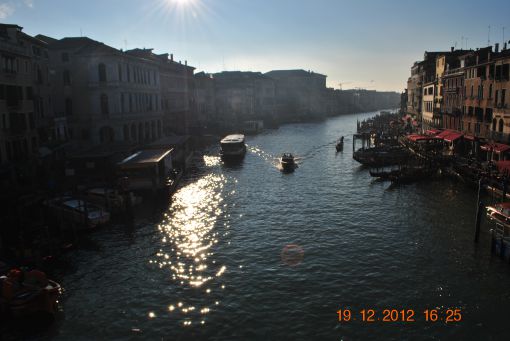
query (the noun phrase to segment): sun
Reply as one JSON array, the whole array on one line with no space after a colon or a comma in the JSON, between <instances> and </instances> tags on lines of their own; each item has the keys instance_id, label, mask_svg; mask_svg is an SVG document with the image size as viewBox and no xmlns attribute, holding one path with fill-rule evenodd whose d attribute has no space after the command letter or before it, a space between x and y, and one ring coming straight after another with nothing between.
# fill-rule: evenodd
<instances>
[{"instance_id":1,"label":"sun","mask_svg":"<svg viewBox=\"0 0 510 341\"><path fill-rule=\"evenodd\" d=\"M170 2L172 2L177 5L180 6L186 6L192 4L193 0L170 0Z\"/></svg>"}]
</instances>

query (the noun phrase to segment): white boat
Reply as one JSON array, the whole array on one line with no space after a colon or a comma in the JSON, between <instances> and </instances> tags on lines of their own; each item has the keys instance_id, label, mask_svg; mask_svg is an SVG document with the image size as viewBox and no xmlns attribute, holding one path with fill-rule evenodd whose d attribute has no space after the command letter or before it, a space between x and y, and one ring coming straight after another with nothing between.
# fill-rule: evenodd
<instances>
[{"instance_id":1,"label":"white boat","mask_svg":"<svg viewBox=\"0 0 510 341\"><path fill-rule=\"evenodd\" d=\"M242 158L246 153L245 136L242 134L235 134L233 135L229 135L224 138L220 141L221 150L220 154L222 158L226 159L233 158Z\"/></svg>"}]
</instances>

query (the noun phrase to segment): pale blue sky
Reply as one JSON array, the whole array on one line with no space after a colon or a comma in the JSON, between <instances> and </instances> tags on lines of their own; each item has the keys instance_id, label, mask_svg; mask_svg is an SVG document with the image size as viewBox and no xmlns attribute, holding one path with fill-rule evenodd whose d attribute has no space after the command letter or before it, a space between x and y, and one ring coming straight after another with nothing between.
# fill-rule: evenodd
<instances>
[{"instance_id":1,"label":"pale blue sky","mask_svg":"<svg viewBox=\"0 0 510 341\"><path fill-rule=\"evenodd\" d=\"M174 53L176 60L186 60L199 71L213 72L237 70L268 71L274 69L300 68L328 74L328 86L338 88L338 83L343 82L343 88L361 87L380 90L403 90L413 62L422 58L425 50L449 50L451 46L475 48L487 45L489 24L491 28L491 43L503 41L503 27L506 26L505 39L510 41L510 1L436 0L419 1L411 0L174 0L0 0L0 22L19 24L27 34L35 35L39 33L58 38L83 35L120 49L140 47L154 48L157 53Z\"/></svg>"}]
</instances>

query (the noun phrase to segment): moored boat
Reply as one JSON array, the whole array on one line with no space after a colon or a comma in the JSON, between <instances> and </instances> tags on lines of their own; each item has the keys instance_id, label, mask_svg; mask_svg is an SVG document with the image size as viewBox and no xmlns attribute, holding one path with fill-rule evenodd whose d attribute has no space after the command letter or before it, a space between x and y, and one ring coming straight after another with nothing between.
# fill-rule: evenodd
<instances>
[{"instance_id":1,"label":"moored boat","mask_svg":"<svg viewBox=\"0 0 510 341\"><path fill-rule=\"evenodd\" d=\"M234 159L241 159L245 156L246 152L245 136L242 134L232 134L234 135L229 135L223 138L220 142L221 151L220 154L223 160Z\"/></svg>"},{"instance_id":2,"label":"moored boat","mask_svg":"<svg viewBox=\"0 0 510 341\"><path fill-rule=\"evenodd\" d=\"M403 168L398 172L389 176L388 179L395 183L407 183L425 180L435 175L438 171L438 169L433 167L425 167L420 166L416 167L407 167Z\"/></svg>"},{"instance_id":3,"label":"moored boat","mask_svg":"<svg viewBox=\"0 0 510 341\"><path fill-rule=\"evenodd\" d=\"M376 167L380 167L401 164L406 162L410 158L410 154L407 149L399 146L385 146L381 147L377 147L361 149L353 153L353 159L365 166Z\"/></svg>"},{"instance_id":4,"label":"moored boat","mask_svg":"<svg viewBox=\"0 0 510 341\"><path fill-rule=\"evenodd\" d=\"M510 202L506 202L502 203L498 203L492 206L487 206L487 218L491 221L502 225L505 227L510 227Z\"/></svg>"},{"instance_id":5,"label":"moored boat","mask_svg":"<svg viewBox=\"0 0 510 341\"><path fill-rule=\"evenodd\" d=\"M61 290L60 286L56 281L49 280L43 272L36 270L29 271L25 273L17 269L13 269L5 276L0 277L1 296L0 301L0 305L3 312L17 318L42 314L54 315L57 311L57 300Z\"/></svg>"}]
</instances>

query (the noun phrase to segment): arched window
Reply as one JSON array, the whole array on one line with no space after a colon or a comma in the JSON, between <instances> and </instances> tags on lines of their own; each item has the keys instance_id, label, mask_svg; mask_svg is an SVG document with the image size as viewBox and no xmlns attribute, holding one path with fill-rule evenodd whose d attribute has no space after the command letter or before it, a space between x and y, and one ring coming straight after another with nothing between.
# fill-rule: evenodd
<instances>
[{"instance_id":1,"label":"arched window","mask_svg":"<svg viewBox=\"0 0 510 341\"><path fill-rule=\"evenodd\" d=\"M126 125L124 125L123 130L124 137L124 141L129 141L130 137L129 139L129 127L126 123Z\"/></svg>"},{"instance_id":2,"label":"arched window","mask_svg":"<svg viewBox=\"0 0 510 341\"><path fill-rule=\"evenodd\" d=\"M150 127L149 122L145 122L145 140L149 140L150 138Z\"/></svg>"},{"instance_id":3,"label":"arched window","mask_svg":"<svg viewBox=\"0 0 510 341\"><path fill-rule=\"evenodd\" d=\"M72 100L70 98L66 98L65 103L65 113L67 116L71 116L73 113L73 109Z\"/></svg>"},{"instance_id":4,"label":"arched window","mask_svg":"<svg viewBox=\"0 0 510 341\"><path fill-rule=\"evenodd\" d=\"M69 70L64 70L63 73L63 81L64 85L70 85L71 83L70 74Z\"/></svg>"},{"instance_id":5,"label":"arched window","mask_svg":"<svg viewBox=\"0 0 510 341\"><path fill-rule=\"evenodd\" d=\"M500 119L499 122L499 127L498 131L501 132L503 132L504 123L503 119Z\"/></svg>"},{"instance_id":6,"label":"arched window","mask_svg":"<svg viewBox=\"0 0 510 341\"><path fill-rule=\"evenodd\" d=\"M497 124L497 120L494 118L492 121L492 131L496 131Z\"/></svg>"},{"instance_id":7,"label":"arched window","mask_svg":"<svg viewBox=\"0 0 510 341\"><path fill-rule=\"evenodd\" d=\"M101 94L100 98L101 114L107 116L109 113L109 109L108 96L105 94Z\"/></svg>"},{"instance_id":8,"label":"arched window","mask_svg":"<svg viewBox=\"0 0 510 341\"><path fill-rule=\"evenodd\" d=\"M106 68L105 64L101 63L98 65L99 81L101 82L105 82L107 81L106 72Z\"/></svg>"},{"instance_id":9,"label":"arched window","mask_svg":"<svg viewBox=\"0 0 510 341\"><path fill-rule=\"evenodd\" d=\"M144 140L143 135L143 127L142 123L139 123L138 128L138 137L139 135L138 141L141 142Z\"/></svg>"},{"instance_id":10,"label":"arched window","mask_svg":"<svg viewBox=\"0 0 510 341\"><path fill-rule=\"evenodd\" d=\"M134 122L131 126L131 140L136 141L137 139L137 130L136 125Z\"/></svg>"}]
</instances>

